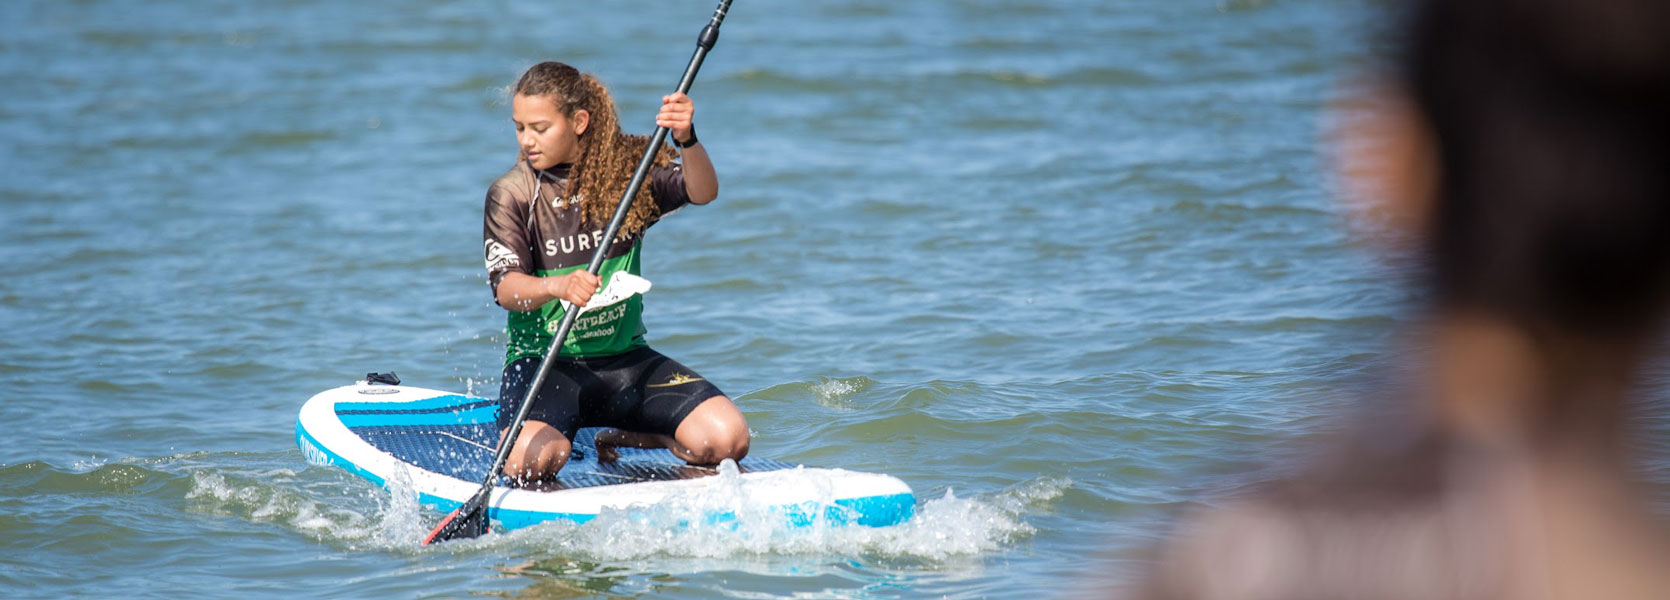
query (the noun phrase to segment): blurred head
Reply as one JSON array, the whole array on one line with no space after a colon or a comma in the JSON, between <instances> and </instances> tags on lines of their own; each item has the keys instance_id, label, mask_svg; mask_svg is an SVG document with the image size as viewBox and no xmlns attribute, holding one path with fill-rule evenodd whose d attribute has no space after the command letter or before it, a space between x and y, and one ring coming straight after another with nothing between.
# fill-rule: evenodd
<instances>
[{"instance_id":1,"label":"blurred head","mask_svg":"<svg viewBox=\"0 0 1670 600\"><path fill-rule=\"evenodd\" d=\"M1382 174L1409 179L1379 186L1417 231L1430 264L1428 284L1440 308L1482 313L1510 320L1536 335L1639 338L1649 334L1662 319L1670 292L1670 113L1670 4L1657 0L1476 0L1421 2L1412 13L1392 92L1398 96L1381 117L1393 132Z\"/></svg>"}]
</instances>

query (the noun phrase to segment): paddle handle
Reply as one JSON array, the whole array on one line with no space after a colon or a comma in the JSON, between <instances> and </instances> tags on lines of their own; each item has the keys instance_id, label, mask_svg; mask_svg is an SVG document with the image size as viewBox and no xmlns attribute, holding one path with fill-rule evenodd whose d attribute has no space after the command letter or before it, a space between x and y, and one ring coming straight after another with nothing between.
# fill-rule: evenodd
<instances>
[{"instance_id":1,"label":"paddle handle","mask_svg":"<svg viewBox=\"0 0 1670 600\"><path fill-rule=\"evenodd\" d=\"M555 357L571 330L580 311L570 308L565 314L511 425L500 442L492 468L488 472L483 484L488 490L502 471L537 394L546 379ZM630 208L670 130L663 126L658 126L637 166L626 190L604 232L603 243L597 247L586 270L594 274L600 269ZM718 41L720 27L732 1L721 0L711 20L700 32L695 50L677 88L677 93L688 93L705 57Z\"/></svg>"}]
</instances>

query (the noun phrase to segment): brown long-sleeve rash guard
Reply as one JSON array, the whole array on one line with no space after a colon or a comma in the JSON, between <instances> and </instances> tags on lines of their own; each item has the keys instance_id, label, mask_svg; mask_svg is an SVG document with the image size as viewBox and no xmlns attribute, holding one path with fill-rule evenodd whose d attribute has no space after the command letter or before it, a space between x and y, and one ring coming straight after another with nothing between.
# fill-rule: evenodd
<instances>
[{"instance_id":1,"label":"brown long-sleeve rash guard","mask_svg":"<svg viewBox=\"0 0 1670 600\"><path fill-rule=\"evenodd\" d=\"M578 199L567 196L570 183L567 164L538 172L522 160L494 182L486 194L484 226L484 256L490 284L495 294L502 277L513 271L540 277L554 276L585 268L603 238L603 224L586 223ZM562 348L562 356L612 356L643 345L642 297L636 295L624 302L581 315ZM554 300L531 312L509 311L506 362L529 356L543 356L564 314L561 302ZM658 209L660 219L690 203L679 164L653 167L646 182ZM643 231L613 243L598 274L606 287L614 273L627 272L639 276Z\"/></svg>"}]
</instances>

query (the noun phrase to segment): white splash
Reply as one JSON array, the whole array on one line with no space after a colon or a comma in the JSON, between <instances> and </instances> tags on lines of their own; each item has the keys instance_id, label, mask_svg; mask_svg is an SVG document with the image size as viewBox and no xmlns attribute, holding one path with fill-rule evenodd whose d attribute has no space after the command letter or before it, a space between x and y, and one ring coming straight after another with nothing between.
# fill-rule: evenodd
<instances>
[{"instance_id":1,"label":"white splash","mask_svg":"<svg viewBox=\"0 0 1670 600\"><path fill-rule=\"evenodd\" d=\"M334 541L356 548L396 549L409 547L427 531L420 531L425 513L404 477L398 476L391 481L392 492L369 487L361 488L361 482L351 480L345 489L341 480L310 485L288 469L275 469L254 473L196 471L192 473L192 488L185 497L196 502L196 509L212 513L236 515L258 522L274 523L305 532L321 540ZM342 493L359 487L365 491Z\"/></svg>"},{"instance_id":2,"label":"white splash","mask_svg":"<svg viewBox=\"0 0 1670 600\"><path fill-rule=\"evenodd\" d=\"M106 466L109 462L107 458L93 457L75 461L72 465L72 469L76 472L81 473L93 471Z\"/></svg>"},{"instance_id":3,"label":"white splash","mask_svg":"<svg viewBox=\"0 0 1670 600\"><path fill-rule=\"evenodd\" d=\"M900 525L877 528L829 523L818 519L807 525L793 526L780 514L749 501L749 483L731 471L721 470L719 485L664 501L652 507L606 512L586 524L548 523L503 535L508 543L585 556L601 560L628 560L661 557L717 558L774 555L862 555L942 561L999 550L1003 545L1023 539L1036 531L1023 520L1027 513L1046 506L1072 485L1070 480L1050 478L1033 481L987 497L959 497L949 489L940 497L918 504L915 516ZM723 514L719 519L692 518L693 516ZM802 476L815 477L814 472L802 472Z\"/></svg>"},{"instance_id":4,"label":"white splash","mask_svg":"<svg viewBox=\"0 0 1670 600\"><path fill-rule=\"evenodd\" d=\"M811 385L810 388L820 405L832 408L851 408L853 395L864 390L868 387L868 380L861 378L844 379L824 378L821 382Z\"/></svg>"}]
</instances>

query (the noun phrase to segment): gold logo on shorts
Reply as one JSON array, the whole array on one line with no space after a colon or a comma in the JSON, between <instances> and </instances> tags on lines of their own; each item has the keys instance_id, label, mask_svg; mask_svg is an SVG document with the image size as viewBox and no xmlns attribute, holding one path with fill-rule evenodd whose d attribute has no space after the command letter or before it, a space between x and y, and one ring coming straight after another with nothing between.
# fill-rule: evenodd
<instances>
[{"instance_id":1,"label":"gold logo on shorts","mask_svg":"<svg viewBox=\"0 0 1670 600\"><path fill-rule=\"evenodd\" d=\"M648 387L654 388L671 387L699 381L703 381L703 379L680 373L676 373L666 383L649 385Z\"/></svg>"}]
</instances>

